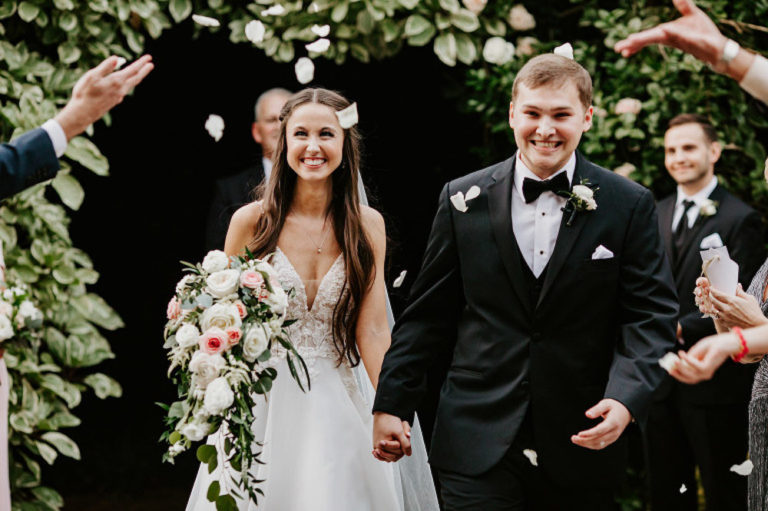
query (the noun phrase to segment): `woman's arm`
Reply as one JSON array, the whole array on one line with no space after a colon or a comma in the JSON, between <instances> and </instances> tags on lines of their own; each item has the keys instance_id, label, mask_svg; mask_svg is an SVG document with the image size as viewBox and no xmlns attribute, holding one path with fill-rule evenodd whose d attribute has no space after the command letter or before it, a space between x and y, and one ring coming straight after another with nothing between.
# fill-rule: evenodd
<instances>
[{"instance_id":1,"label":"woman's arm","mask_svg":"<svg viewBox=\"0 0 768 511\"><path fill-rule=\"evenodd\" d=\"M261 206L260 202L253 202L238 209L233 215L227 231L224 250L228 256L241 255L245 255L245 248L254 237L254 229L255 223L261 212Z\"/></svg>"},{"instance_id":2,"label":"woman's arm","mask_svg":"<svg viewBox=\"0 0 768 511\"><path fill-rule=\"evenodd\" d=\"M374 277L372 285L364 297L362 302L356 330L356 343L367 372L374 388L378 386L378 379L384 356L391 343L390 329L386 314L386 286L384 278L384 264L386 249L386 232L383 218L378 212L371 208L362 206L362 222L365 233L372 246L374 254Z\"/></svg>"}]
</instances>

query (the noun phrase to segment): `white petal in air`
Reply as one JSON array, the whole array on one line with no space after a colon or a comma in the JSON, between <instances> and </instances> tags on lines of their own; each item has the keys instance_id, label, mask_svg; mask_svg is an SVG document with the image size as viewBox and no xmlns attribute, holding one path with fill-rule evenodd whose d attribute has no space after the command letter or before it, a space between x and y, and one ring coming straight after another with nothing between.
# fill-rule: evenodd
<instances>
[{"instance_id":1,"label":"white petal in air","mask_svg":"<svg viewBox=\"0 0 768 511\"><path fill-rule=\"evenodd\" d=\"M450 200L453 205L458 211L462 212L466 212L468 209L466 205L464 196L463 192L460 191L450 197Z\"/></svg>"},{"instance_id":2,"label":"white petal in air","mask_svg":"<svg viewBox=\"0 0 768 511\"><path fill-rule=\"evenodd\" d=\"M348 129L357 124L359 119L358 114L356 101L346 108L340 111L335 112L340 124L343 129Z\"/></svg>"},{"instance_id":3,"label":"white petal in air","mask_svg":"<svg viewBox=\"0 0 768 511\"><path fill-rule=\"evenodd\" d=\"M682 494L686 492L687 490L687 488L685 484L682 484L679 490L680 494Z\"/></svg>"},{"instance_id":4,"label":"white petal in air","mask_svg":"<svg viewBox=\"0 0 768 511\"><path fill-rule=\"evenodd\" d=\"M117 57L117 63L114 69L115 70L117 70L121 68L127 61L125 58L121 57Z\"/></svg>"},{"instance_id":5,"label":"white petal in air","mask_svg":"<svg viewBox=\"0 0 768 511\"><path fill-rule=\"evenodd\" d=\"M330 25L325 25L319 26L321 25L314 25L311 27L311 31L319 37L325 37L329 35L330 31Z\"/></svg>"},{"instance_id":6,"label":"white petal in air","mask_svg":"<svg viewBox=\"0 0 768 511\"><path fill-rule=\"evenodd\" d=\"M747 460L739 465L735 465L731 466L730 471L734 472L739 475L743 476L747 476L752 473L753 467L753 463L751 460Z\"/></svg>"},{"instance_id":7,"label":"white petal in air","mask_svg":"<svg viewBox=\"0 0 768 511\"><path fill-rule=\"evenodd\" d=\"M330 47L330 41L326 38L320 38L312 43L305 45L306 49L309 51L317 53L323 53L327 51Z\"/></svg>"},{"instance_id":8,"label":"white petal in air","mask_svg":"<svg viewBox=\"0 0 768 511\"><path fill-rule=\"evenodd\" d=\"M572 60L574 59L573 48L570 43L566 43L562 45L555 48L553 52L555 54Z\"/></svg>"},{"instance_id":9,"label":"white petal in air","mask_svg":"<svg viewBox=\"0 0 768 511\"><path fill-rule=\"evenodd\" d=\"M306 84L312 81L314 76L314 72L315 68L312 60L307 57L302 57L297 60L295 67L295 73L298 81L302 84Z\"/></svg>"},{"instance_id":10,"label":"white petal in air","mask_svg":"<svg viewBox=\"0 0 768 511\"><path fill-rule=\"evenodd\" d=\"M265 27L261 21L257 20L253 20L248 23L245 28L245 34L247 39L253 43L261 43L264 39L265 31Z\"/></svg>"},{"instance_id":11,"label":"white petal in air","mask_svg":"<svg viewBox=\"0 0 768 511\"><path fill-rule=\"evenodd\" d=\"M218 115L214 114L210 114L205 124L205 128L213 139L218 142L222 138L224 129L224 122L222 118Z\"/></svg>"},{"instance_id":12,"label":"white petal in air","mask_svg":"<svg viewBox=\"0 0 768 511\"><path fill-rule=\"evenodd\" d=\"M402 284L406 276L407 272L407 270L403 270L400 274L394 281L392 287L395 288L399 288Z\"/></svg>"},{"instance_id":13,"label":"white petal in air","mask_svg":"<svg viewBox=\"0 0 768 511\"><path fill-rule=\"evenodd\" d=\"M203 26L212 27L219 27L220 23L217 19L201 15L193 14L192 17L193 21Z\"/></svg>"},{"instance_id":14,"label":"white petal in air","mask_svg":"<svg viewBox=\"0 0 768 511\"><path fill-rule=\"evenodd\" d=\"M265 10L261 11L261 16L279 16L284 15L286 11L283 6L278 4L271 7Z\"/></svg>"},{"instance_id":15,"label":"white petal in air","mask_svg":"<svg viewBox=\"0 0 768 511\"><path fill-rule=\"evenodd\" d=\"M672 352L669 352L662 357L659 361L659 365L663 368L668 372L675 368L680 361L678 355Z\"/></svg>"},{"instance_id":16,"label":"white petal in air","mask_svg":"<svg viewBox=\"0 0 768 511\"><path fill-rule=\"evenodd\" d=\"M526 449L522 451L524 452L523 453L528 459L533 466L538 466L537 457L537 452L534 450L530 449Z\"/></svg>"},{"instance_id":17,"label":"white petal in air","mask_svg":"<svg viewBox=\"0 0 768 511\"><path fill-rule=\"evenodd\" d=\"M473 199L480 195L480 191L481 191L479 187L475 185L473 185L467 192L465 196L465 202Z\"/></svg>"}]
</instances>

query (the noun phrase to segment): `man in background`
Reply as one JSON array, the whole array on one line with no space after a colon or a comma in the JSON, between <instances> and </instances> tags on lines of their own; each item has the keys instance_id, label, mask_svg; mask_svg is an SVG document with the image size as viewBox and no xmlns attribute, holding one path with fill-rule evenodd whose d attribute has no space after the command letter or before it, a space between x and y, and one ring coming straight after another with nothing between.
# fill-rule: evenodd
<instances>
[{"instance_id":1,"label":"man in background","mask_svg":"<svg viewBox=\"0 0 768 511\"><path fill-rule=\"evenodd\" d=\"M273 88L261 93L255 104L255 121L252 125L252 135L255 142L261 145L262 157L237 174L218 180L215 185L214 198L211 205L206 232L206 250L223 249L226 234L232 214L241 206L256 199L252 193L260 183L268 178L272 167L272 159L280 133L280 123L279 116L283 106L292 93L284 88Z\"/></svg>"}]
</instances>

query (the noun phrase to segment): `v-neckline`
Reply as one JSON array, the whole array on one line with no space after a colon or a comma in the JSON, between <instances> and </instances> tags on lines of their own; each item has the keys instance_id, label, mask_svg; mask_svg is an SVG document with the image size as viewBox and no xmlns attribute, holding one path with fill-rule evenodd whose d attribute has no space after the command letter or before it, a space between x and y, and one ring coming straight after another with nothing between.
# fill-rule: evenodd
<instances>
[{"instance_id":1,"label":"v-neckline","mask_svg":"<svg viewBox=\"0 0 768 511\"><path fill-rule=\"evenodd\" d=\"M340 253L329 268L321 278L311 306L308 303L308 297L304 281L287 255L279 246L276 246L276 251L279 251L287 262L291 270L295 275L297 277L302 289L304 297L302 302L307 313L311 313L321 292L322 288L327 276L329 275L336 265L341 259L343 253Z\"/></svg>"}]
</instances>

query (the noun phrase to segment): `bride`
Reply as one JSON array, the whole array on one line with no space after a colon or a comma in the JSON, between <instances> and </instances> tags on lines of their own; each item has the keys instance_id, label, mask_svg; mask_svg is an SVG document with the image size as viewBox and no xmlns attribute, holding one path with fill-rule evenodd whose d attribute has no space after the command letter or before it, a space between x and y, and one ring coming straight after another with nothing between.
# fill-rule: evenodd
<instances>
[{"instance_id":1,"label":"bride","mask_svg":"<svg viewBox=\"0 0 768 511\"><path fill-rule=\"evenodd\" d=\"M257 478L264 495L257 508L269 511L349 511L438 510L437 502L418 427L412 428L412 440L419 446L411 457L394 464L379 463L371 454L371 400L385 352L390 344L384 265L386 239L384 221L380 214L364 204L358 186L360 153L357 127L342 129L336 113L350 105L340 94L324 89L306 89L290 97L281 113L281 129L272 171L261 201L244 206L233 215L227 235L225 249L228 255L242 254L246 247L258 257L269 257L284 286L292 290L287 317L298 320L288 328L291 340L308 366L311 390L304 394L291 377L283 353L276 353L269 362L280 373L269 395L258 399L253 429L260 444L253 448L261 452ZM201 466L186 510L211 510L216 507L205 498L211 478L219 478L218 469L210 476L205 465ZM254 509L253 503L239 502L240 510ZM213 434L208 443L221 441Z\"/></svg>"}]
</instances>

